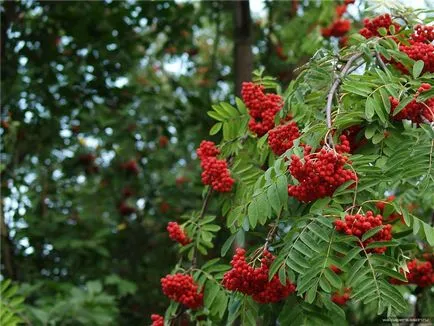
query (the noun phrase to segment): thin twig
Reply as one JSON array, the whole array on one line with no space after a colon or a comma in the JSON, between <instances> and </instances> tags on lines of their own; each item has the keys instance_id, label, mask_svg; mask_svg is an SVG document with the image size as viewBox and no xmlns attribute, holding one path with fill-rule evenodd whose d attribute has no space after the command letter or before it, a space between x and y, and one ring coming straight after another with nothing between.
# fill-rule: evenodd
<instances>
[{"instance_id":1,"label":"thin twig","mask_svg":"<svg viewBox=\"0 0 434 326\"><path fill-rule=\"evenodd\" d=\"M354 62L362 56L362 53L356 53L348 59L347 63L344 65L340 73L340 75L336 76L336 79L335 79L329 92L327 98L326 112L327 118L327 127L330 131L332 128L332 123L331 112L332 108L333 98L339 87L341 83L343 77L345 77ZM332 144L332 138L330 133L329 139Z\"/></svg>"},{"instance_id":2,"label":"thin twig","mask_svg":"<svg viewBox=\"0 0 434 326\"><path fill-rule=\"evenodd\" d=\"M387 71L387 68L379 53L377 52L375 52L376 58L378 63L384 71Z\"/></svg>"}]
</instances>

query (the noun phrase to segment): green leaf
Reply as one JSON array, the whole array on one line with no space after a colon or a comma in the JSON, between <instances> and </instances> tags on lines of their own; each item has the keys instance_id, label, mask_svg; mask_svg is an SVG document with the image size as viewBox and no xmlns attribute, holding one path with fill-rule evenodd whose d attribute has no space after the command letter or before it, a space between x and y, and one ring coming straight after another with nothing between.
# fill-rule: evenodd
<instances>
[{"instance_id":1,"label":"green leaf","mask_svg":"<svg viewBox=\"0 0 434 326\"><path fill-rule=\"evenodd\" d=\"M316 200L310 209L310 213L320 212L328 205L331 200L331 197L326 197L324 198L323 198Z\"/></svg>"},{"instance_id":2,"label":"green leaf","mask_svg":"<svg viewBox=\"0 0 434 326\"><path fill-rule=\"evenodd\" d=\"M278 191L277 185L273 184L268 188L267 193L267 197L270 204L275 213L278 214L280 213L281 205L279 196Z\"/></svg>"},{"instance_id":3,"label":"green leaf","mask_svg":"<svg viewBox=\"0 0 434 326\"><path fill-rule=\"evenodd\" d=\"M377 144L381 142L385 137L383 132L379 133L377 133L372 139L372 143L375 144Z\"/></svg>"},{"instance_id":4,"label":"green leaf","mask_svg":"<svg viewBox=\"0 0 434 326\"><path fill-rule=\"evenodd\" d=\"M370 238L376 234L383 229L384 225L379 225L381 226L378 226L369 230L363 234L362 239L363 242Z\"/></svg>"},{"instance_id":5,"label":"green leaf","mask_svg":"<svg viewBox=\"0 0 434 326\"><path fill-rule=\"evenodd\" d=\"M216 283L212 281L208 281L206 284L204 291L204 300L205 306L212 310L212 305L218 294L220 290L220 286L216 284Z\"/></svg>"},{"instance_id":6,"label":"green leaf","mask_svg":"<svg viewBox=\"0 0 434 326\"><path fill-rule=\"evenodd\" d=\"M427 242L431 245L429 246L434 246L434 228L428 224L424 222L423 223L423 228Z\"/></svg>"},{"instance_id":7,"label":"green leaf","mask_svg":"<svg viewBox=\"0 0 434 326\"><path fill-rule=\"evenodd\" d=\"M214 125L211 129L209 133L210 135L214 135L218 133L222 127L223 124L220 122L219 122L215 124Z\"/></svg>"},{"instance_id":8,"label":"green leaf","mask_svg":"<svg viewBox=\"0 0 434 326\"><path fill-rule=\"evenodd\" d=\"M382 105L382 101L383 101L380 94L379 93L381 93L381 88L379 92L378 91L373 94L374 106L374 108L375 112L380 119L382 123L386 123L387 119L385 114L385 110L383 110L384 105Z\"/></svg>"},{"instance_id":9,"label":"green leaf","mask_svg":"<svg viewBox=\"0 0 434 326\"><path fill-rule=\"evenodd\" d=\"M367 245L366 248L367 249L379 248L384 247L391 247L398 246L399 244L399 242L393 241L375 241L377 242L372 242Z\"/></svg>"},{"instance_id":10,"label":"green leaf","mask_svg":"<svg viewBox=\"0 0 434 326\"><path fill-rule=\"evenodd\" d=\"M372 96L370 97L368 97L365 104L365 115L368 121L370 121L373 117L375 113L375 108L376 104L375 101Z\"/></svg>"},{"instance_id":11,"label":"green leaf","mask_svg":"<svg viewBox=\"0 0 434 326\"><path fill-rule=\"evenodd\" d=\"M371 139L374 135L377 129L377 126L374 124L369 124L371 125L367 126L364 133L366 138L369 139Z\"/></svg>"},{"instance_id":12,"label":"green leaf","mask_svg":"<svg viewBox=\"0 0 434 326\"><path fill-rule=\"evenodd\" d=\"M227 252L230 248L232 244L236 237L237 233L234 233L226 240L222 246L221 251L221 255L222 257L226 255Z\"/></svg>"},{"instance_id":13,"label":"green leaf","mask_svg":"<svg viewBox=\"0 0 434 326\"><path fill-rule=\"evenodd\" d=\"M382 36L386 36L388 33L387 29L384 27L379 27L381 28L377 28L379 29L377 30L380 35Z\"/></svg>"},{"instance_id":14,"label":"green leaf","mask_svg":"<svg viewBox=\"0 0 434 326\"><path fill-rule=\"evenodd\" d=\"M381 266L376 266L375 269L383 274L402 281L407 283L407 279L401 274L389 268Z\"/></svg>"},{"instance_id":15,"label":"green leaf","mask_svg":"<svg viewBox=\"0 0 434 326\"><path fill-rule=\"evenodd\" d=\"M420 75L424 67L424 61L420 60L419 60L415 62L413 66L413 72L412 70L413 76L413 78L417 79Z\"/></svg>"},{"instance_id":16,"label":"green leaf","mask_svg":"<svg viewBox=\"0 0 434 326\"><path fill-rule=\"evenodd\" d=\"M397 115L397 114L405 108L410 102L414 100L414 97L408 97L403 100L400 101L398 105L394 110L393 112L393 116Z\"/></svg>"},{"instance_id":17,"label":"green leaf","mask_svg":"<svg viewBox=\"0 0 434 326\"><path fill-rule=\"evenodd\" d=\"M283 265L279 270L278 276L279 276L280 283L283 285L286 285L287 282L286 281L287 277L285 267L285 265Z\"/></svg>"},{"instance_id":18,"label":"green leaf","mask_svg":"<svg viewBox=\"0 0 434 326\"><path fill-rule=\"evenodd\" d=\"M328 268L324 270L324 274L325 276L332 286L338 289L340 289L342 286L342 281L339 277L338 275Z\"/></svg>"},{"instance_id":19,"label":"green leaf","mask_svg":"<svg viewBox=\"0 0 434 326\"><path fill-rule=\"evenodd\" d=\"M381 88L380 91L381 98L386 112L388 113L386 114L390 114L391 104L389 99L389 95L386 90L385 88Z\"/></svg>"},{"instance_id":20,"label":"green leaf","mask_svg":"<svg viewBox=\"0 0 434 326\"><path fill-rule=\"evenodd\" d=\"M258 201L254 200L253 200L248 207L248 217L249 223L252 229L254 229L256 226L259 218L259 214Z\"/></svg>"}]
</instances>

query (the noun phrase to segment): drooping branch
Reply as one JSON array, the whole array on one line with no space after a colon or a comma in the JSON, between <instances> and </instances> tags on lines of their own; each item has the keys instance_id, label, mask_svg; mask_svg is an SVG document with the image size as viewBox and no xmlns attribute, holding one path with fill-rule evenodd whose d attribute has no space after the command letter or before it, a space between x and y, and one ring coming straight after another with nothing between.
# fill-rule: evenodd
<instances>
[{"instance_id":1,"label":"drooping branch","mask_svg":"<svg viewBox=\"0 0 434 326\"><path fill-rule=\"evenodd\" d=\"M340 72L340 74L336 76L331 88L328 94L327 99L326 111L327 119L327 127L330 131L332 128L332 123L331 112L332 108L333 98L339 87L341 83L343 78L347 75L354 62L359 59L362 55L362 53L357 53L352 56L349 59ZM331 133L329 136L331 140Z\"/></svg>"}]
</instances>

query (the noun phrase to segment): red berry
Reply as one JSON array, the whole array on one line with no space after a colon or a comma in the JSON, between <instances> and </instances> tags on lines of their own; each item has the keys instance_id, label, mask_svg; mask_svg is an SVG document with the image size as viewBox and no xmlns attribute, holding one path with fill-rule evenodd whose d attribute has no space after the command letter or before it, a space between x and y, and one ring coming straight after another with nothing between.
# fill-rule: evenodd
<instances>
[{"instance_id":1,"label":"red berry","mask_svg":"<svg viewBox=\"0 0 434 326\"><path fill-rule=\"evenodd\" d=\"M196 309L203 305L203 288L200 292L198 285L194 281L191 275L179 274L169 275L161 279L161 282L163 293L172 300L180 303L192 309Z\"/></svg>"},{"instance_id":2,"label":"red berry","mask_svg":"<svg viewBox=\"0 0 434 326\"><path fill-rule=\"evenodd\" d=\"M169 231L169 238L173 240L178 242L183 246L189 244L191 241L185 233L181 228L178 223L174 222L169 222L167 228L168 233Z\"/></svg>"},{"instance_id":3,"label":"red berry","mask_svg":"<svg viewBox=\"0 0 434 326\"><path fill-rule=\"evenodd\" d=\"M249 122L249 130L261 137L274 127L274 121L276 113L283 107L283 101L280 95L270 93L265 95L264 90L264 86L249 82L244 82L242 85L241 95L244 102L249 111L251 118Z\"/></svg>"},{"instance_id":4,"label":"red berry","mask_svg":"<svg viewBox=\"0 0 434 326\"><path fill-rule=\"evenodd\" d=\"M295 291L295 285L288 281L287 281L286 285L282 285L277 275L274 275L270 282L268 278L269 268L274 258L268 251L264 251L260 267L255 267L246 262L245 254L245 250L241 248L237 248L234 256L231 262L233 268L229 271L225 273L222 283L224 287L231 291L237 291L251 296L256 301L263 304L268 303L277 302L282 300Z\"/></svg>"},{"instance_id":5,"label":"red berry","mask_svg":"<svg viewBox=\"0 0 434 326\"><path fill-rule=\"evenodd\" d=\"M299 185L288 185L288 194L303 202L310 202L323 197L331 196L340 185L350 180L357 180L356 174L349 170L345 170L344 167L347 158L338 153L321 149L318 153L309 154L304 156L304 165L300 158L295 155L291 155L291 163L289 168L291 175L299 181ZM336 147L337 151L345 151L349 149L349 145L346 142Z\"/></svg>"},{"instance_id":6,"label":"red berry","mask_svg":"<svg viewBox=\"0 0 434 326\"><path fill-rule=\"evenodd\" d=\"M400 29L400 25L392 22L392 17L388 14L384 14L386 15L381 15L372 19L364 19L363 24L364 22L364 28L359 31L359 33L363 36L368 39L373 37L376 36L381 36L378 32L379 27L380 28L386 28L388 34L390 35L389 28L393 24L397 33Z\"/></svg>"},{"instance_id":7,"label":"red berry","mask_svg":"<svg viewBox=\"0 0 434 326\"><path fill-rule=\"evenodd\" d=\"M407 266L409 271L407 278L408 282L403 282L397 279L392 279L389 281L393 284L415 284L421 287L426 287L434 285L434 271L432 263L429 261L423 262L416 259L411 260L413 261L408 262Z\"/></svg>"},{"instance_id":8,"label":"red berry","mask_svg":"<svg viewBox=\"0 0 434 326\"><path fill-rule=\"evenodd\" d=\"M152 325L150 326L164 326L164 317L157 314L153 314L151 315Z\"/></svg>"},{"instance_id":9,"label":"red berry","mask_svg":"<svg viewBox=\"0 0 434 326\"><path fill-rule=\"evenodd\" d=\"M121 168L128 172L129 173L133 174L137 174L140 172L138 164L136 160L134 159L132 159L128 161L121 164Z\"/></svg>"},{"instance_id":10,"label":"red berry","mask_svg":"<svg viewBox=\"0 0 434 326\"><path fill-rule=\"evenodd\" d=\"M268 143L273 152L277 155L281 155L293 146L293 141L300 137L299 129L295 122L291 122L286 124L278 126L268 132Z\"/></svg>"},{"instance_id":11,"label":"red berry","mask_svg":"<svg viewBox=\"0 0 434 326\"><path fill-rule=\"evenodd\" d=\"M230 192L235 181L231 176L225 160L217 159L215 156L219 154L219 150L215 146L213 142L207 141L202 141L202 142L197 150L197 154L201 160L202 174L202 182L206 185L210 185L215 191L220 192Z\"/></svg>"},{"instance_id":12,"label":"red berry","mask_svg":"<svg viewBox=\"0 0 434 326\"><path fill-rule=\"evenodd\" d=\"M335 229L339 232L345 233L349 235L354 235L361 239L364 234L368 231L378 226L382 225L382 216L380 215L374 216L372 211L367 211L365 215L357 214L353 216L348 214L345 218L345 221L339 220L334 221ZM379 241L388 241L392 239L391 228L391 224L385 224L383 228L373 236L367 239L363 242L363 246L367 246L369 243ZM369 252L382 253L386 252L386 247L382 247L378 248L368 249Z\"/></svg>"},{"instance_id":13,"label":"red berry","mask_svg":"<svg viewBox=\"0 0 434 326\"><path fill-rule=\"evenodd\" d=\"M350 298L351 289L347 288L345 290L344 288L344 293L342 294L338 292L333 293L331 299L333 302L339 305L345 305L346 303Z\"/></svg>"},{"instance_id":14,"label":"red berry","mask_svg":"<svg viewBox=\"0 0 434 326\"><path fill-rule=\"evenodd\" d=\"M427 99L425 102L417 102L416 98L409 103L397 114L391 117L395 120L410 120L415 123L419 124L424 122L425 119L430 122L434 122L434 98ZM389 98L391 103L391 112L393 113L399 104L398 100L390 96Z\"/></svg>"}]
</instances>

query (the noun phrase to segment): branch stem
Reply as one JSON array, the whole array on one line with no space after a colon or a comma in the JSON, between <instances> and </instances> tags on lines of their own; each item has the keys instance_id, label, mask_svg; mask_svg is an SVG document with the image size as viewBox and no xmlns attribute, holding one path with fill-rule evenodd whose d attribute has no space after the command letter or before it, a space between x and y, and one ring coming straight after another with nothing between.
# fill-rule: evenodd
<instances>
[{"instance_id":1,"label":"branch stem","mask_svg":"<svg viewBox=\"0 0 434 326\"><path fill-rule=\"evenodd\" d=\"M339 75L336 76L331 88L328 94L327 99L326 111L327 119L327 127L330 131L332 128L332 121L331 114L332 108L333 98L339 87L341 83L343 78L347 75L354 62L362 56L362 53L356 53L348 59L348 60L341 70ZM330 133L329 138L329 139L332 143L332 136Z\"/></svg>"}]
</instances>

